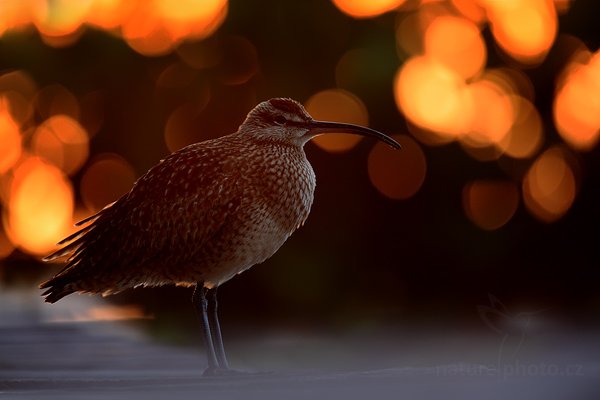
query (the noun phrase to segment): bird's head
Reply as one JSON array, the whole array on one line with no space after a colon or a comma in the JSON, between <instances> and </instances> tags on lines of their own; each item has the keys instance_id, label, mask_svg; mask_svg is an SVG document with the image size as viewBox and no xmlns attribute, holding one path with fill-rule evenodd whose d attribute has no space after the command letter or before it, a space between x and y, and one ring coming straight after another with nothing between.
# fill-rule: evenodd
<instances>
[{"instance_id":1,"label":"bird's head","mask_svg":"<svg viewBox=\"0 0 600 400\"><path fill-rule=\"evenodd\" d=\"M387 135L372 129L352 124L314 120L300 103L294 100L286 98L274 98L257 105L254 109L250 111L246 119L239 129L240 134L251 135L258 139L291 144L302 146L309 140L318 135L329 133L349 133L372 137L382 141L397 149L401 147L399 143Z\"/></svg>"}]
</instances>

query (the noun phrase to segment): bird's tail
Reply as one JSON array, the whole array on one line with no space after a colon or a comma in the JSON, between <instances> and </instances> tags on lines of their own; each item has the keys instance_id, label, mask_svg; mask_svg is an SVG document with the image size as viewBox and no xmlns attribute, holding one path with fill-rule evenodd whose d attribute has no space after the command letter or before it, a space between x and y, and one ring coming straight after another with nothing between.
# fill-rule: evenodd
<instances>
[{"instance_id":1,"label":"bird's tail","mask_svg":"<svg viewBox=\"0 0 600 400\"><path fill-rule=\"evenodd\" d=\"M48 262L71 255L85 242L85 236L96 227L95 221L102 216L102 214L106 213L115 202L113 202L106 206L98 212L76 223L75 226L79 227L89 222L93 222L91 224L78 230L72 234L59 241L56 245L63 246L63 247L48 255L41 259L43 260L41 261ZM58 273L60 274L65 270L64 269ZM48 283L46 281L42 284Z\"/></svg>"},{"instance_id":2,"label":"bird's tail","mask_svg":"<svg viewBox=\"0 0 600 400\"><path fill-rule=\"evenodd\" d=\"M86 238L89 233L96 228L96 221L115 203L111 203L100 211L76 223L75 226L81 226L89 222L93 222L89 225L84 227L57 243L59 245L64 245L63 247L43 258L42 261L49 262L58 259L68 257L66 264L62 270L57 273L54 277L38 285L40 289L48 289L42 295L47 303L54 303L66 296L77 291L74 287L76 279L75 274L71 273L71 269L77 264L80 253L84 248L86 244Z\"/></svg>"},{"instance_id":3,"label":"bird's tail","mask_svg":"<svg viewBox=\"0 0 600 400\"><path fill-rule=\"evenodd\" d=\"M48 289L41 295L45 297L45 301L49 303L54 303L66 296L76 291L68 286L70 286L63 276L57 276L40 284L39 287L41 289Z\"/></svg>"}]
</instances>

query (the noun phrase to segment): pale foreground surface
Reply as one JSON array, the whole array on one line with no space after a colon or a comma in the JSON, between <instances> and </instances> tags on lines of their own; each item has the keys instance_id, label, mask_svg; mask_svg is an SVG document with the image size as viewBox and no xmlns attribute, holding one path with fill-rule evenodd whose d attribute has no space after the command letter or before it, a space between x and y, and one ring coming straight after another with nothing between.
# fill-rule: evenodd
<instances>
[{"instance_id":1,"label":"pale foreground surface","mask_svg":"<svg viewBox=\"0 0 600 400\"><path fill-rule=\"evenodd\" d=\"M493 332L479 336L455 330L433 329L418 332L406 330L383 334L368 329L340 335L277 333L235 342L229 347L232 365L255 371L268 371L231 377L201 378L201 372L205 366L205 357L199 348L175 348L154 343L134 328L118 322L47 322L61 315L47 315L49 309L29 302L29 295L18 300L4 292L0 297L0 397L6 399L268 399L550 399L600 399L600 341L598 333L549 328L527 331L524 337L520 331ZM79 302L83 299L75 297L69 302Z\"/></svg>"}]
</instances>

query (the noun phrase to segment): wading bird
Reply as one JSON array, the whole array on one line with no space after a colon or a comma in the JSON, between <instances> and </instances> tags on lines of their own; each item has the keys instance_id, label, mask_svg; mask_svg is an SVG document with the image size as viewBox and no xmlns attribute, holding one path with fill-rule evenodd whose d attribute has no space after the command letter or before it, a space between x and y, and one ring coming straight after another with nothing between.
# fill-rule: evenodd
<instances>
[{"instance_id":1,"label":"wading bird","mask_svg":"<svg viewBox=\"0 0 600 400\"><path fill-rule=\"evenodd\" d=\"M314 173L302 146L314 136L331 132L344 132L374 137L397 149L401 147L395 140L375 130L351 124L317 121L310 116L301 104L291 99L276 98L261 103L253 109L235 133L215 139L193 144L172 153L135 182L131 190L111 205L78 223L77 227L92 222L58 243L62 248L46 257L45 262L66 257L66 266L54 277L40 285L47 302L53 303L74 292L113 294L133 287L172 284L195 287L192 300L200 317L208 362L207 375L229 372L217 314L217 288L234 276L272 256L293 232L303 224L309 214L316 183Z\"/></svg>"}]
</instances>

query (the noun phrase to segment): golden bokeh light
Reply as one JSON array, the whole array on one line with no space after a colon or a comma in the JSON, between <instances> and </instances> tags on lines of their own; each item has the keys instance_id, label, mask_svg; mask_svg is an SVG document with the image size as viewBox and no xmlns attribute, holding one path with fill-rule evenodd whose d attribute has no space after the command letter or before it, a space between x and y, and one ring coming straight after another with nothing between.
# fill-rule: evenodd
<instances>
[{"instance_id":1,"label":"golden bokeh light","mask_svg":"<svg viewBox=\"0 0 600 400\"><path fill-rule=\"evenodd\" d=\"M72 45L76 43L80 38L83 34L84 30L81 25L77 30L68 33L64 35L57 35L53 34L51 35L47 34L40 30L42 40L46 45L57 48L67 47Z\"/></svg>"},{"instance_id":2,"label":"golden bokeh light","mask_svg":"<svg viewBox=\"0 0 600 400\"><path fill-rule=\"evenodd\" d=\"M420 26L417 32L423 36L428 28L436 19L448 16L452 16L457 17L457 13L447 1L433 0L421 0L421 4L416 9L420 22Z\"/></svg>"},{"instance_id":3,"label":"golden bokeh light","mask_svg":"<svg viewBox=\"0 0 600 400\"><path fill-rule=\"evenodd\" d=\"M176 47L176 43L170 35L166 28L161 22L160 18L157 14L152 2L143 2L141 6L137 8L130 18L125 21L122 27L122 33L124 38L132 49L145 56L159 56L164 55L170 52Z\"/></svg>"},{"instance_id":4,"label":"golden bokeh light","mask_svg":"<svg viewBox=\"0 0 600 400\"><path fill-rule=\"evenodd\" d=\"M408 60L397 72L394 82L394 93L396 102L399 108L414 124L443 136L457 137L467 131L472 117L472 104L464 81L457 73L440 63L426 56L420 56Z\"/></svg>"},{"instance_id":5,"label":"golden bokeh light","mask_svg":"<svg viewBox=\"0 0 600 400\"><path fill-rule=\"evenodd\" d=\"M58 114L63 114L78 120L80 113L80 107L79 102L73 93L61 85L56 84L43 87L36 94L33 101L36 109L39 116L45 119Z\"/></svg>"},{"instance_id":6,"label":"golden bokeh light","mask_svg":"<svg viewBox=\"0 0 600 400\"><path fill-rule=\"evenodd\" d=\"M99 211L109 204L115 201L122 195L129 191L136 179L136 175L132 166L122 157L112 153L97 155L85 170L81 179L80 186L80 192L84 205L93 212Z\"/></svg>"},{"instance_id":7,"label":"golden bokeh light","mask_svg":"<svg viewBox=\"0 0 600 400\"><path fill-rule=\"evenodd\" d=\"M37 90L37 86L31 77L24 71L18 70L0 74L0 110L8 111L13 121L20 127L22 127L29 123L32 118L34 113L32 100ZM3 162L0 159L0 164Z\"/></svg>"},{"instance_id":8,"label":"golden bokeh light","mask_svg":"<svg viewBox=\"0 0 600 400\"><path fill-rule=\"evenodd\" d=\"M133 49L146 56L158 56L166 54L172 51L185 39L202 39L212 34L224 20L227 12L227 0L186 0L178 2L172 2L160 0L152 2L140 2L136 9L122 25L122 33L124 38Z\"/></svg>"},{"instance_id":9,"label":"golden bokeh light","mask_svg":"<svg viewBox=\"0 0 600 400\"><path fill-rule=\"evenodd\" d=\"M522 184L524 201L529 212L537 218L545 222L552 222L563 216L570 208L574 201L577 192L575 175L565 156L564 150L558 147L552 147L539 156L527 172Z\"/></svg>"},{"instance_id":10,"label":"golden bokeh light","mask_svg":"<svg viewBox=\"0 0 600 400\"><path fill-rule=\"evenodd\" d=\"M409 13L402 13L396 27L396 41L400 56L404 59L403 54L416 55L421 55L425 53L425 33L431 25L439 18L443 18L447 17L458 18L444 2L434 2L432 3L424 3Z\"/></svg>"},{"instance_id":11,"label":"golden bokeh light","mask_svg":"<svg viewBox=\"0 0 600 400\"><path fill-rule=\"evenodd\" d=\"M21 70L16 70L0 75L0 92L7 92L14 91L23 95L27 100L31 100L37 91L37 86L29 74Z\"/></svg>"},{"instance_id":12,"label":"golden bokeh light","mask_svg":"<svg viewBox=\"0 0 600 400\"><path fill-rule=\"evenodd\" d=\"M317 120L333 121L349 123L366 126L368 126L368 113L366 108L362 101L357 97L349 92L338 89L332 89L319 92L312 96L307 100L305 105L308 112ZM334 152L343 152L351 149L360 141L362 137L357 135L342 133L334 133L320 136L312 140L317 146L327 151Z\"/></svg>"},{"instance_id":13,"label":"golden bokeh light","mask_svg":"<svg viewBox=\"0 0 600 400\"><path fill-rule=\"evenodd\" d=\"M473 77L481 72L486 62L486 48L480 33L479 27L472 22L466 19L452 16L442 16L435 19L428 27L425 33L425 50L426 54L436 61L451 69L465 79Z\"/></svg>"},{"instance_id":14,"label":"golden bokeh light","mask_svg":"<svg viewBox=\"0 0 600 400\"><path fill-rule=\"evenodd\" d=\"M10 198L7 213L5 210L5 228L12 243L28 252L39 255L47 252L54 247L56 242L70 231L74 204L72 187L65 175L56 167L36 157L29 157L14 170L14 178L11 185Z\"/></svg>"},{"instance_id":15,"label":"golden bokeh light","mask_svg":"<svg viewBox=\"0 0 600 400\"><path fill-rule=\"evenodd\" d=\"M395 9L405 2L405 0L371 0L367 1L361 0L332 0L336 7L349 16L356 18L369 18L374 17Z\"/></svg>"},{"instance_id":16,"label":"golden bokeh light","mask_svg":"<svg viewBox=\"0 0 600 400\"><path fill-rule=\"evenodd\" d=\"M46 36L55 37L66 36L76 31L84 22L92 2L90 1L68 0L56 0L52 1L36 1L34 6L30 8L34 24L41 33Z\"/></svg>"},{"instance_id":17,"label":"golden bokeh light","mask_svg":"<svg viewBox=\"0 0 600 400\"><path fill-rule=\"evenodd\" d=\"M514 158L528 158L534 156L542 146L544 138L541 118L535 106L528 100L519 96L509 95L515 114L514 121L510 129L503 139L498 143L498 147L507 155Z\"/></svg>"},{"instance_id":18,"label":"golden bokeh light","mask_svg":"<svg viewBox=\"0 0 600 400\"><path fill-rule=\"evenodd\" d=\"M14 250L14 246L4 232L2 224L0 224L0 260L9 256Z\"/></svg>"},{"instance_id":19,"label":"golden bokeh light","mask_svg":"<svg viewBox=\"0 0 600 400\"><path fill-rule=\"evenodd\" d=\"M469 133L462 138L465 143L471 147L486 147L500 143L505 139L513 124L515 117L515 112L513 108L513 103L508 95L504 92L502 88L493 81L483 79L469 85L468 89L472 98L472 102L474 110Z\"/></svg>"},{"instance_id":20,"label":"golden bokeh light","mask_svg":"<svg viewBox=\"0 0 600 400\"><path fill-rule=\"evenodd\" d=\"M368 171L371 182L379 192L388 197L394 199L406 199L411 197L416 194L421 187L425 179L427 166L425 156L419 144L409 136L405 135L395 135L394 137L402 146L402 151L398 151L391 149L388 145L379 142L375 144L368 157Z\"/></svg>"},{"instance_id":21,"label":"golden bokeh light","mask_svg":"<svg viewBox=\"0 0 600 400\"><path fill-rule=\"evenodd\" d=\"M535 90L533 84L527 75L522 71L514 68L500 67L486 70L481 78L492 82L496 85L499 86L504 93L517 95L525 98L533 102L535 95Z\"/></svg>"},{"instance_id":22,"label":"golden bokeh light","mask_svg":"<svg viewBox=\"0 0 600 400\"><path fill-rule=\"evenodd\" d=\"M57 166L64 172L70 175L78 171L88 158L89 152L89 140L86 132L77 121L65 115L55 115L42 123L35 131L31 140L31 149L34 154Z\"/></svg>"},{"instance_id":23,"label":"golden bokeh light","mask_svg":"<svg viewBox=\"0 0 600 400\"><path fill-rule=\"evenodd\" d=\"M554 4L557 12L559 14L563 14L567 12L570 8L572 4L575 0L554 0Z\"/></svg>"},{"instance_id":24,"label":"golden bokeh light","mask_svg":"<svg viewBox=\"0 0 600 400\"><path fill-rule=\"evenodd\" d=\"M464 151L472 158L478 161L484 162L493 161L499 160L503 155L502 151L495 146L482 146L479 144L471 141L467 138L463 138L459 143Z\"/></svg>"},{"instance_id":25,"label":"golden bokeh light","mask_svg":"<svg viewBox=\"0 0 600 400\"><path fill-rule=\"evenodd\" d=\"M424 45L423 42L422 33L421 13L417 12L414 12L402 17L396 27L396 40L399 54L405 53L411 55L416 55L422 53Z\"/></svg>"},{"instance_id":26,"label":"golden bokeh light","mask_svg":"<svg viewBox=\"0 0 600 400\"><path fill-rule=\"evenodd\" d=\"M10 198L10 189L12 181L12 173L8 173L6 174L0 174L0 206L4 207L9 204Z\"/></svg>"},{"instance_id":27,"label":"golden bokeh light","mask_svg":"<svg viewBox=\"0 0 600 400\"><path fill-rule=\"evenodd\" d=\"M467 153L477 160L484 161L496 160L505 155L515 158L526 158L534 156L543 144L544 137L541 118L533 104L534 88L527 75L515 69L505 68L485 70L487 51L478 25L487 19L497 31L500 23L514 23L499 20L510 15L525 15L535 7L535 12L550 19L540 22L545 30L546 43L535 42L536 37L521 38L501 35L499 40L505 38L523 41L522 46L537 44L539 48L523 53L515 43L507 42L505 50L520 62L537 62L546 54L556 35L556 24L553 6L542 5L538 0L484 0L478 1L454 0L450 3L454 9L446 8L436 2L424 4L415 12L399 21L396 33L397 44L406 52L417 55L404 62L394 78L394 94L398 108L405 115L410 133L423 143L430 145L444 144L457 139ZM418 41L409 38L404 25L414 27L417 36L423 36L422 51ZM536 25L534 20L531 28L535 34ZM465 17L457 16L457 11Z\"/></svg>"},{"instance_id":28,"label":"golden bokeh light","mask_svg":"<svg viewBox=\"0 0 600 400\"><path fill-rule=\"evenodd\" d=\"M88 24L97 26L97 27L108 30L114 30L124 23L135 9L137 2L133 1L111 0L95 0L91 3L86 20Z\"/></svg>"},{"instance_id":29,"label":"golden bokeh light","mask_svg":"<svg viewBox=\"0 0 600 400\"><path fill-rule=\"evenodd\" d=\"M0 35L4 34L5 31L13 29L21 29L28 24L31 23L31 17L30 12L28 9L28 2L15 0L10 1L4 1L0 2Z\"/></svg>"},{"instance_id":30,"label":"golden bokeh light","mask_svg":"<svg viewBox=\"0 0 600 400\"><path fill-rule=\"evenodd\" d=\"M216 24L221 22L228 5L227 0L182 0L175 2L168 0L155 0L156 11L158 15L165 19L165 23L172 37L179 39L189 36L198 39L204 38L213 32Z\"/></svg>"},{"instance_id":31,"label":"golden bokeh light","mask_svg":"<svg viewBox=\"0 0 600 400\"><path fill-rule=\"evenodd\" d=\"M2 92L0 96L4 99L6 107L15 123L21 126L28 125L32 118L34 113L33 103L27 99L24 95L16 91L10 90L12 91Z\"/></svg>"},{"instance_id":32,"label":"golden bokeh light","mask_svg":"<svg viewBox=\"0 0 600 400\"><path fill-rule=\"evenodd\" d=\"M8 102L2 97L0 97L0 174L7 172L20 158L22 151L22 139L20 129L13 119L11 114L8 110Z\"/></svg>"},{"instance_id":33,"label":"golden bokeh light","mask_svg":"<svg viewBox=\"0 0 600 400\"><path fill-rule=\"evenodd\" d=\"M558 20L553 2L545 0L479 0L480 4L486 8L495 40L512 58L524 63L539 63L550 49L556 37Z\"/></svg>"},{"instance_id":34,"label":"golden bokeh light","mask_svg":"<svg viewBox=\"0 0 600 400\"><path fill-rule=\"evenodd\" d=\"M224 21L228 8L228 0L183 0L175 2L164 0L142 1L116 0L65 0L28 2L17 0L7 0L0 3L0 34L9 29L21 29L31 24L40 32L42 40L50 46L63 47L71 45L78 40L88 25L107 30L110 34L120 35L135 50L142 54L149 56L163 55L171 51L184 41L190 39L199 40L211 35Z\"/></svg>"},{"instance_id":35,"label":"golden bokeh light","mask_svg":"<svg viewBox=\"0 0 600 400\"><path fill-rule=\"evenodd\" d=\"M507 181L485 180L476 180L465 185L462 194L462 198L463 208L468 218L477 226L485 230L495 230L505 225L513 216L518 208L519 200L519 192L517 187L513 182Z\"/></svg>"},{"instance_id":36,"label":"golden bokeh light","mask_svg":"<svg viewBox=\"0 0 600 400\"><path fill-rule=\"evenodd\" d=\"M585 151L593 149L600 138L600 50L587 63L583 64L577 62L569 65L563 81L559 83L553 106L553 112L555 124L560 135L569 145L578 150Z\"/></svg>"},{"instance_id":37,"label":"golden bokeh light","mask_svg":"<svg viewBox=\"0 0 600 400\"><path fill-rule=\"evenodd\" d=\"M479 4L477 0L451 0L451 4L464 16L474 22L479 23L484 21L486 17L485 11Z\"/></svg>"},{"instance_id":38,"label":"golden bokeh light","mask_svg":"<svg viewBox=\"0 0 600 400\"><path fill-rule=\"evenodd\" d=\"M410 134L416 138L420 142L429 146L439 146L447 144L453 142L455 139L455 137L450 135L441 135L435 132L421 127L414 124L409 120L407 120L406 125Z\"/></svg>"}]
</instances>

